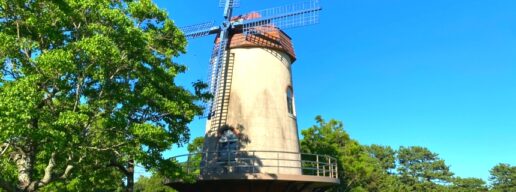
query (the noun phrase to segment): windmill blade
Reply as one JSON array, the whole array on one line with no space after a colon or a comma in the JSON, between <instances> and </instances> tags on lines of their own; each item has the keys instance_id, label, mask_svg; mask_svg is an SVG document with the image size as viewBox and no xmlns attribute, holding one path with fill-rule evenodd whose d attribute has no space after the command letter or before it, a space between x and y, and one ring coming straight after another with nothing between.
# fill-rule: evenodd
<instances>
[{"instance_id":1,"label":"windmill blade","mask_svg":"<svg viewBox=\"0 0 516 192\"><path fill-rule=\"evenodd\" d=\"M213 21L212 22L208 22L199 24L182 27L180 29L184 34L186 38L190 39L200 37L206 36L212 34L216 33L221 29L217 26L214 26Z\"/></svg>"},{"instance_id":2,"label":"windmill blade","mask_svg":"<svg viewBox=\"0 0 516 192\"><path fill-rule=\"evenodd\" d=\"M215 98L216 92L216 88L218 76L219 76L216 71L216 60L215 60L218 50L219 45L215 43L215 45L212 52L211 58L209 64L209 68L207 76L207 80L209 87L209 92L213 97L206 104L205 110L203 116L205 116L209 118L212 116L213 112L213 106Z\"/></svg>"},{"instance_id":3,"label":"windmill blade","mask_svg":"<svg viewBox=\"0 0 516 192\"><path fill-rule=\"evenodd\" d=\"M274 30L277 28L284 29L299 27L318 23L319 19L319 13L322 9L319 4L319 0L311 0L304 2L298 3L285 6L268 9L247 14L252 19L243 20L241 25L245 34L254 33L257 31L261 31L264 32Z\"/></svg>"},{"instance_id":4,"label":"windmill blade","mask_svg":"<svg viewBox=\"0 0 516 192\"><path fill-rule=\"evenodd\" d=\"M229 1L230 5L230 7L235 8L239 7L240 5L240 0L223 0L219 0L219 7L225 7L226 3Z\"/></svg>"},{"instance_id":5,"label":"windmill blade","mask_svg":"<svg viewBox=\"0 0 516 192\"><path fill-rule=\"evenodd\" d=\"M222 38L219 43L215 45L212 55L212 58L210 64L210 73L208 77L210 93L214 96L208 104L208 109L207 107L205 113L210 117L216 116L217 110L221 103L219 96L221 94L220 91L224 91L224 84L223 80L224 76L224 72L223 70L227 62L226 57L226 51L228 42L226 38Z\"/></svg>"},{"instance_id":6,"label":"windmill blade","mask_svg":"<svg viewBox=\"0 0 516 192\"><path fill-rule=\"evenodd\" d=\"M209 71L207 80L209 84L209 91L212 96L213 96L208 103L208 107L206 108L204 113L209 117L213 115L214 113L214 106L216 102L216 93L220 80L220 68L220 64L219 64L217 55L218 55L220 47L220 44L215 44L214 48L213 48L209 65Z\"/></svg>"}]
</instances>

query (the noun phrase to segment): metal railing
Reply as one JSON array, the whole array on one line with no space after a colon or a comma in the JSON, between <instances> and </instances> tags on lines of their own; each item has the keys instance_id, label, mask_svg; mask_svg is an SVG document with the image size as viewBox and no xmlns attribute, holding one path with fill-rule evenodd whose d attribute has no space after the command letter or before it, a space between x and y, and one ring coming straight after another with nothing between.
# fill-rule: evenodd
<instances>
[{"instance_id":1,"label":"metal railing","mask_svg":"<svg viewBox=\"0 0 516 192\"><path fill-rule=\"evenodd\" d=\"M235 174L254 173L281 174L290 174L316 176L334 178L338 178L338 167L336 158L326 155L312 154L280 151L220 151L216 152L208 152L188 154L172 157L175 161L179 162L185 172L191 175L219 175L237 173Z\"/></svg>"}]
</instances>

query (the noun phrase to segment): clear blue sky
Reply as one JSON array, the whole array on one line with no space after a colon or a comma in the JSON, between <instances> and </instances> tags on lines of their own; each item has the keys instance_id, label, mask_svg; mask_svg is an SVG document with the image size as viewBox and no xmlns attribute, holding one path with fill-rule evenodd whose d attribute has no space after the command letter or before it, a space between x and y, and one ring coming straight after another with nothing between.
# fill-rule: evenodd
<instances>
[{"instance_id":1,"label":"clear blue sky","mask_svg":"<svg viewBox=\"0 0 516 192\"><path fill-rule=\"evenodd\" d=\"M299 127L303 129L314 124L314 117L319 114L328 119L333 118L343 121L349 134L361 143L387 145L392 147L417 145L426 147L440 155L458 176L488 178L488 170L496 164L502 162L516 165L516 1L510 0L429 0L425 1L403 0L322 0L323 9L320 24L286 31L293 39L298 59L293 67L293 76ZM218 6L218 0L156 0L159 6L168 10L171 18L180 26L214 20L221 21L222 11ZM190 40L188 52L176 60L188 66L188 72L180 77L180 82L188 87L192 81L206 78L213 37ZM235 10L237 14L292 3L299 0L270 1L266 0L241 0L241 8ZM191 126L192 137L202 136L204 131L204 119L197 119ZM184 149L175 149L166 155L185 153Z\"/></svg>"}]
</instances>

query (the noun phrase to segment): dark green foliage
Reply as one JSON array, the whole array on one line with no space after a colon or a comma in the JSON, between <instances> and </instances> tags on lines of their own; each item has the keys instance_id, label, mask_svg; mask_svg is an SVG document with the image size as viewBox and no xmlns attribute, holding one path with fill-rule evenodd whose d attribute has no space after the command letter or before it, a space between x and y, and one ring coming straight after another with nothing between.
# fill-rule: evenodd
<instances>
[{"instance_id":1,"label":"dark green foliage","mask_svg":"<svg viewBox=\"0 0 516 192\"><path fill-rule=\"evenodd\" d=\"M319 115L316 119L317 124L301 132L304 137L301 141L301 147L302 151L308 153L327 154L338 158L341 184L331 190L336 191L400 192L418 191L429 192L457 191L480 192L487 190L485 182L480 179L472 178L452 178L453 174L443 160L438 157L438 155L423 147L400 147L397 151L387 146L374 145L368 146L361 145L356 141L350 138L343 128L342 122L335 120L324 121Z\"/></svg>"},{"instance_id":2,"label":"dark green foliage","mask_svg":"<svg viewBox=\"0 0 516 192\"><path fill-rule=\"evenodd\" d=\"M188 144L187 149L189 153L201 153L204 145L204 137L196 137L192 142Z\"/></svg>"},{"instance_id":3,"label":"dark green foliage","mask_svg":"<svg viewBox=\"0 0 516 192\"><path fill-rule=\"evenodd\" d=\"M487 189L486 184L482 179L474 178L460 178L458 177L453 179L453 183L452 188L451 186L452 191L461 192L484 192L488 191L488 187Z\"/></svg>"},{"instance_id":4,"label":"dark green foliage","mask_svg":"<svg viewBox=\"0 0 516 192\"><path fill-rule=\"evenodd\" d=\"M400 147L397 157L399 165L397 169L400 175L400 179L406 184L414 186L417 191L424 191L427 189L438 189L440 184L447 184L450 182L453 175L449 168L442 159L438 158L438 155L423 147L413 146L415 147Z\"/></svg>"},{"instance_id":5,"label":"dark green foliage","mask_svg":"<svg viewBox=\"0 0 516 192\"><path fill-rule=\"evenodd\" d=\"M366 147L367 150L370 155L379 161L381 167L389 173L396 167L396 151L391 148L392 147L386 146L382 146L374 144L373 145L367 146Z\"/></svg>"},{"instance_id":6,"label":"dark green foliage","mask_svg":"<svg viewBox=\"0 0 516 192\"><path fill-rule=\"evenodd\" d=\"M188 151L191 155L188 160L184 166L186 168L185 172L189 174L187 179L188 181L192 181L193 182L196 177L200 174L200 168L203 155L202 152L203 152L204 142L204 137L196 137L187 147Z\"/></svg>"},{"instance_id":7,"label":"dark green foliage","mask_svg":"<svg viewBox=\"0 0 516 192\"><path fill-rule=\"evenodd\" d=\"M163 184L163 183L165 179L166 178L158 174L154 174L150 177L148 177L140 176L135 184L134 191L137 192L175 192L177 191Z\"/></svg>"},{"instance_id":8,"label":"dark green foliage","mask_svg":"<svg viewBox=\"0 0 516 192\"><path fill-rule=\"evenodd\" d=\"M337 191L381 191L389 186L384 185L381 181L385 180L387 175L378 161L369 154L366 147L360 145L357 141L350 139L349 135L344 131L342 122L333 119L327 122L321 117L316 117L317 124L309 128L302 131L303 138L301 141L301 151L307 153L326 154L337 158L341 174L340 175L341 185L332 190Z\"/></svg>"},{"instance_id":9,"label":"dark green foliage","mask_svg":"<svg viewBox=\"0 0 516 192\"><path fill-rule=\"evenodd\" d=\"M102 0L70 0L48 1L0 0L0 186L9 191L14 190L11 184L16 183L15 188L33 191L46 186L53 186L73 190L83 186L90 191L93 185L111 185L113 191L124 177L128 183L126 187L130 190L132 184L135 164L140 164L147 168L171 177L180 176L179 170L175 164L163 158L161 153L175 144L188 142L189 131L186 125L203 110L194 103L206 97L202 90L203 84L195 83L195 94L174 83L176 76L184 72L186 67L173 62L172 58L184 52L186 41L164 10L159 9L151 0L122 1Z\"/></svg>"},{"instance_id":10,"label":"dark green foliage","mask_svg":"<svg viewBox=\"0 0 516 192\"><path fill-rule=\"evenodd\" d=\"M492 183L492 190L496 192L511 192L516 191L516 166L512 166L508 164L502 163L500 163L491 169L490 171L491 177L490 175L490 180Z\"/></svg>"}]
</instances>

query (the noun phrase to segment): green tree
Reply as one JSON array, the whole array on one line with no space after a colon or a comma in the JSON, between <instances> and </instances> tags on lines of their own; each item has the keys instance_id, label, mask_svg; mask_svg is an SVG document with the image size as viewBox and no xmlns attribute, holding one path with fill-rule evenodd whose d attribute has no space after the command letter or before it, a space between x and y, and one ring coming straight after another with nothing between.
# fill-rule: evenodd
<instances>
[{"instance_id":1,"label":"green tree","mask_svg":"<svg viewBox=\"0 0 516 192\"><path fill-rule=\"evenodd\" d=\"M204 142L204 137L196 137L192 142L188 144L187 149L191 156L189 158L186 167L188 168L187 172L191 174L190 177L191 175L190 181L194 181L196 177L200 174L200 168L203 155L202 152L203 152Z\"/></svg>"},{"instance_id":2,"label":"green tree","mask_svg":"<svg viewBox=\"0 0 516 192\"><path fill-rule=\"evenodd\" d=\"M443 184L451 183L453 174L443 160L438 157L438 155L423 147L413 146L411 147L399 147L397 158L399 165L397 169L400 176L401 181L406 184L413 187L417 191L443 191L445 187Z\"/></svg>"},{"instance_id":3,"label":"green tree","mask_svg":"<svg viewBox=\"0 0 516 192\"><path fill-rule=\"evenodd\" d=\"M491 175L489 179L491 181L492 185L492 190L496 192L511 192L516 191L516 166L512 166L509 164L501 163L493 167L490 171L490 175Z\"/></svg>"},{"instance_id":4,"label":"green tree","mask_svg":"<svg viewBox=\"0 0 516 192\"><path fill-rule=\"evenodd\" d=\"M135 184L134 192L175 192L177 191L173 189L165 185L164 186L165 177L162 176L158 174L154 174L150 177L148 177L140 176Z\"/></svg>"},{"instance_id":5,"label":"green tree","mask_svg":"<svg viewBox=\"0 0 516 192\"><path fill-rule=\"evenodd\" d=\"M366 146L367 151L370 155L371 156L377 159L381 166L387 173L391 174L391 170L395 169L396 167L395 162L396 164L396 152L392 148L388 146L384 146L373 144L374 145Z\"/></svg>"},{"instance_id":6,"label":"green tree","mask_svg":"<svg viewBox=\"0 0 516 192\"><path fill-rule=\"evenodd\" d=\"M80 174L75 174L75 172L79 172L79 170L74 170L74 175L77 175L64 182L53 182L37 190L44 192L67 191L110 191L117 192L126 191L122 178L124 177L120 171L113 167L110 168L100 169L95 169L81 168Z\"/></svg>"},{"instance_id":7,"label":"green tree","mask_svg":"<svg viewBox=\"0 0 516 192\"><path fill-rule=\"evenodd\" d=\"M188 144L187 149L189 153L201 153L203 152L204 142L204 137L196 137L192 142Z\"/></svg>"},{"instance_id":8,"label":"green tree","mask_svg":"<svg viewBox=\"0 0 516 192\"><path fill-rule=\"evenodd\" d=\"M463 178L457 177L453 179L453 183L451 187L451 191L458 192L485 192L489 191L484 180L477 178Z\"/></svg>"},{"instance_id":9,"label":"green tree","mask_svg":"<svg viewBox=\"0 0 516 192\"><path fill-rule=\"evenodd\" d=\"M342 122L332 119L327 122L321 117L317 115L316 120L317 124L309 128L302 131L303 138L301 141L301 150L306 153L326 154L337 158L340 171L339 177L341 184L334 189L334 191L396 191L393 187L396 182L396 177L390 177L385 173L378 160L370 156L366 148L356 141L351 139L344 129Z\"/></svg>"},{"instance_id":10,"label":"green tree","mask_svg":"<svg viewBox=\"0 0 516 192\"><path fill-rule=\"evenodd\" d=\"M203 92L204 84L194 83L195 95L174 83L174 78L185 71L185 66L173 62L172 58L183 52L186 41L165 12L149 0L68 0L50 1L0 0L0 168L0 187L6 190L34 191L44 186L81 186L126 180L126 188L130 191L133 185L134 167L136 163L167 176L174 177L181 175L175 164L162 158L161 153L173 144L186 142L189 134L187 124L203 110L194 103L208 95Z\"/></svg>"}]
</instances>

